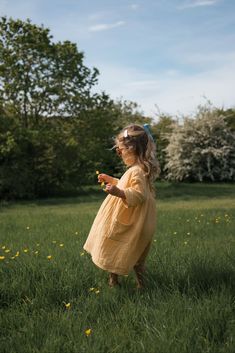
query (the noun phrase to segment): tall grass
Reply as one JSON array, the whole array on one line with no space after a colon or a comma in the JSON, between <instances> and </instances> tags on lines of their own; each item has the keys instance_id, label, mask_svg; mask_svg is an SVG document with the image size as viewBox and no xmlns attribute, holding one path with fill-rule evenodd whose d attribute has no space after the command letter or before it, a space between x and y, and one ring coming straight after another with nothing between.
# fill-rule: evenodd
<instances>
[{"instance_id":1,"label":"tall grass","mask_svg":"<svg viewBox=\"0 0 235 353\"><path fill-rule=\"evenodd\" d=\"M235 201L233 185L187 184L174 185L165 183L157 185L158 224L151 251L147 262L146 289L142 291L135 290L135 279L133 273L121 279L122 287L110 289L107 284L107 274L94 266L89 256L81 249L103 197L102 193L67 199L54 199L9 203L2 204L0 215L0 349L0 353L52 353L107 353L115 352L120 353L197 353L201 352L222 353L235 353L235 238L234 229Z\"/></svg>"}]
</instances>

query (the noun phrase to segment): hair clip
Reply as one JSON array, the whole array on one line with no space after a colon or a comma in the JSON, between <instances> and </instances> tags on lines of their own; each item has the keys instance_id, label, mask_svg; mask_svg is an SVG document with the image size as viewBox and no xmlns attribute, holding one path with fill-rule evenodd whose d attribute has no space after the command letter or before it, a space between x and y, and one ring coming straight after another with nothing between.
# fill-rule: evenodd
<instances>
[{"instance_id":1,"label":"hair clip","mask_svg":"<svg viewBox=\"0 0 235 353\"><path fill-rule=\"evenodd\" d=\"M150 131L149 124L147 124L147 123L143 125L143 127L148 136L150 137L152 141L154 141L152 135Z\"/></svg>"},{"instance_id":2,"label":"hair clip","mask_svg":"<svg viewBox=\"0 0 235 353\"><path fill-rule=\"evenodd\" d=\"M125 129L123 134L124 138L127 138L128 136L128 131L129 130Z\"/></svg>"}]
</instances>

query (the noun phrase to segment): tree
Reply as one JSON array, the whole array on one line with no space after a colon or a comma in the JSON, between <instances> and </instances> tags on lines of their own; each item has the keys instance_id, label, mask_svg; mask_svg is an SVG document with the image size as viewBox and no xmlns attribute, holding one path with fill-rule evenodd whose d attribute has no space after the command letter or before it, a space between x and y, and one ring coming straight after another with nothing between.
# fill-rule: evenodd
<instances>
[{"instance_id":1,"label":"tree","mask_svg":"<svg viewBox=\"0 0 235 353\"><path fill-rule=\"evenodd\" d=\"M28 20L24 22L20 20L7 19L6 17L2 17L0 21L0 103L4 108L12 111L13 115L17 116L24 125L28 126L31 117L34 122L38 122L39 118L43 116L76 116L82 111L89 108L92 104L91 88L97 81L98 69L89 70L83 63L84 54L78 51L76 45L69 41L53 43L52 38L48 29L34 25Z\"/></svg>"},{"instance_id":2,"label":"tree","mask_svg":"<svg viewBox=\"0 0 235 353\"><path fill-rule=\"evenodd\" d=\"M167 174L167 178L173 180L216 181L230 181L235 180L235 136L234 132L228 125L224 116L219 113L221 112L217 109L206 106L207 107L200 107L194 119L185 118L182 126L176 124L172 133L169 139L169 144L166 148L167 160L166 168Z\"/></svg>"},{"instance_id":3,"label":"tree","mask_svg":"<svg viewBox=\"0 0 235 353\"><path fill-rule=\"evenodd\" d=\"M157 151L157 156L160 166L161 171L160 176L162 178L166 177L165 176L166 153L166 148L168 144L168 136L172 133L173 127L176 123L176 122L170 115L160 114L159 113L158 120L158 121L152 124L152 129L153 135L156 141Z\"/></svg>"}]
</instances>

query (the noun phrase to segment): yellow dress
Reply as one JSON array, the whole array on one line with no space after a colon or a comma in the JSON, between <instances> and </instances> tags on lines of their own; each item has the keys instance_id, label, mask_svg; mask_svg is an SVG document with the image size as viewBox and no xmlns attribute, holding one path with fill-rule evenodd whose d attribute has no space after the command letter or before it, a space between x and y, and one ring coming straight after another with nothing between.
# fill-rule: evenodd
<instances>
[{"instance_id":1,"label":"yellow dress","mask_svg":"<svg viewBox=\"0 0 235 353\"><path fill-rule=\"evenodd\" d=\"M104 270L121 275L126 275L131 271L151 242L155 230L156 222L156 202L153 194L150 189L149 184L140 166L134 165L128 169L120 179L113 178L113 183L125 192L126 199L122 199L116 196L108 195L102 204L96 216L87 239L84 245L84 249L91 254L93 262L99 267Z\"/></svg>"}]
</instances>

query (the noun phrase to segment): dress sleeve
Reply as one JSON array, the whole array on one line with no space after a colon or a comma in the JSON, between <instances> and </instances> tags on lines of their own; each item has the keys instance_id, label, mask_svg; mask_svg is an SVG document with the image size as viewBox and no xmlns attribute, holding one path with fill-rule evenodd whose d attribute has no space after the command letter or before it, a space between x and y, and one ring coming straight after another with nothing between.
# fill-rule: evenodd
<instances>
[{"instance_id":1,"label":"dress sleeve","mask_svg":"<svg viewBox=\"0 0 235 353\"><path fill-rule=\"evenodd\" d=\"M142 171L138 170L134 170L131 175L130 178L130 186L126 188L123 190L125 194L126 198L127 199L122 199L126 207L133 207L138 205L144 202L146 198L146 182L145 177Z\"/></svg>"}]
</instances>

